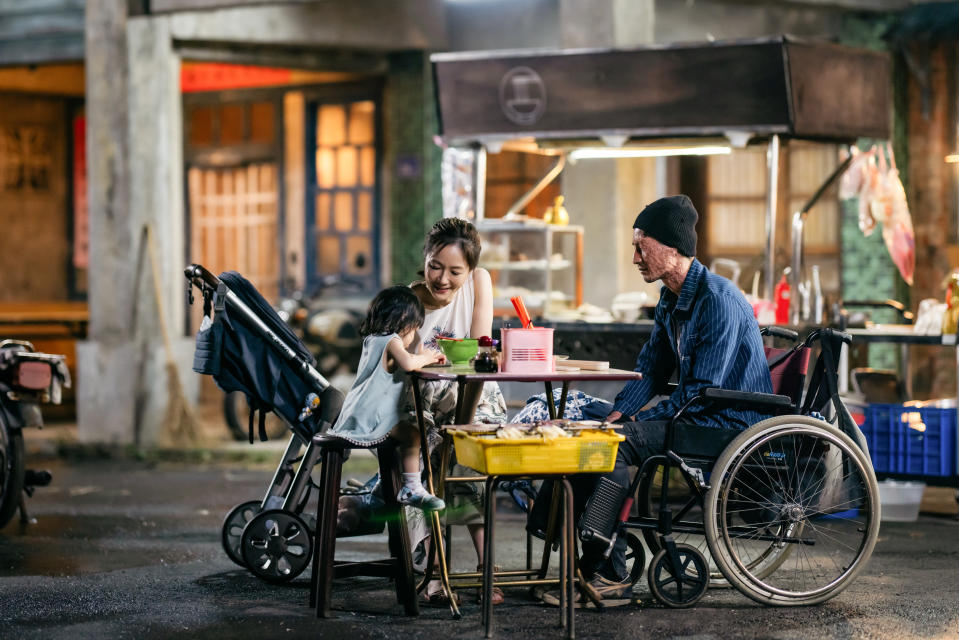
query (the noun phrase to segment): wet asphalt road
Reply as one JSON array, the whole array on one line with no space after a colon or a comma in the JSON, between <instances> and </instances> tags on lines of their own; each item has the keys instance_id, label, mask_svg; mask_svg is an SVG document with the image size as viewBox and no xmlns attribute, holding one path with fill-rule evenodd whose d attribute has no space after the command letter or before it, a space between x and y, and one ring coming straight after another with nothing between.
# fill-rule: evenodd
<instances>
[{"instance_id":1,"label":"wet asphalt road","mask_svg":"<svg viewBox=\"0 0 959 640\"><path fill-rule=\"evenodd\" d=\"M220 519L234 504L261 496L273 471L266 467L245 470L237 465L152 464L129 461L54 463L54 485L37 491L29 505L36 522L22 529L15 521L0 532L0 638L154 638L177 637L234 638L317 637L356 640L367 638L480 638L479 607L466 592L462 620L452 621L447 610L424 607L419 618L403 617L387 581L361 578L337 582L334 596L335 620L316 620L307 606L309 572L286 586L267 585L232 563L219 548ZM797 609L765 608L731 590L711 590L693 610L668 610L652 602L644 579L635 586L638 604L602 612L578 611L575 630L580 638L840 638L959 638L959 520L922 516L918 523L885 523L868 569L846 591L823 605ZM507 591L507 602L496 609L497 638L562 638L557 611L526 599L525 591ZM503 511L498 530L498 563L516 568L522 563L523 540L518 512ZM358 557L385 549L385 536L339 540L337 551ZM464 571L476 563L462 530L454 538L455 566Z\"/></svg>"}]
</instances>

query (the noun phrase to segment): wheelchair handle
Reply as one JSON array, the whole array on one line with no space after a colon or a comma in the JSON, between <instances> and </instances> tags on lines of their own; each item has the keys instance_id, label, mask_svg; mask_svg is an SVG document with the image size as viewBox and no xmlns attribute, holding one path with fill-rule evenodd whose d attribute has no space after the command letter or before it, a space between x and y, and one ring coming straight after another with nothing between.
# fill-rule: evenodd
<instances>
[{"instance_id":1,"label":"wheelchair handle","mask_svg":"<svg viewBox=\"0 0 959 640\"><path fill-rule=\"evenodd\" d=\"M786 339L795 342L799 339L799 335L796 331L773 325L761 327L760 334Z\"/></svg>"},{"instance_id":2,"label":"wheelchair handle","mask_svg":"<svg viewBox=\"0 0 959 640\"><path fill-rule=\"evenodd\" d=\"M804 345L808 347L812 345L815 341L820 339L824 336L831 336L837 338L849 346L853 340L853 336L847 332L831 328L822 328L811 332L804 341Z\"/></svg>"}]
</instances>

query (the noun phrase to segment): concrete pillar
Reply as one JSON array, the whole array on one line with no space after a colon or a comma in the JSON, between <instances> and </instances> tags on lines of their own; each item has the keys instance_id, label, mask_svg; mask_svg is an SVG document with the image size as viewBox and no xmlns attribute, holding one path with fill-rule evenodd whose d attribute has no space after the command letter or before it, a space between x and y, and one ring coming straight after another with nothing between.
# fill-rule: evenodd
<instances>
[{"instance_id":1,"label":"concrete pillar","mask_svg":"<svg viewBox=\"0 0 959 640\"><path fill-rule=\"evenodd\" d=\"M88 340L77 344L77 378L78 430L81 441L128 443L132 441L131 424L134 402L133 370L137 365L132 316L133 273L130 267L136 250L130 222L129 179L129 136L127 101L129 75L127 49L127 4L108 0L87 0L85 23L87 128L88 201L89 213L89 284L88 297L90 318Z\"/></svg>"},{"instance_id":2,"label":"concrete pillar","mask_svg":"<svg viewBox=\"0 0 959 640\"><path fill-rule=\"evenodd\" d=\"M433 136L438 133L433 98L432 78L428 52L410 52L391 55L388 82L385 98L385 137L388 147L385 151L383 193L388 195L383 212L385 238L391 238L388 247L392 281L383 284L405 284L418 277L416 272L422 268L422 248L426 233L432 224L442 216L440 181L440 149L433 143Z\"/></svg>"},{"instance_id":3,"label":"concrete pillar","mask_svg":"<svg viewBox=\"0 0 959 640\"><path fill-rule=\"evenodd\" d=\"M126 4L107 0L88 1L86 19L88 158L88 195L90 227L89 339L78 345L78 430L81 441L153 447L159 440L172 393L165 366L168 360L178 363L188 396L195 397L195 375L188 374L191 349L181 337L183 330L184 250L181 119L177 59L172 51L166 18L127 18ZM160 289L157 295L146 230L151 228ZM169 357L161 329L161 313L173 345Z\"/></svg>"},{"instance_id":4,"label":"concrete pillar","mask_svg":"<svg viewBox=\"0 0 959 640\"><path fill-rule=\"evenodd\" d=\"M180 85L180 59L172 48L171 17L143 17L131 18L128 24L130 203L137 238L143 243L147 227L151 230L156 264L151 263L149 251L138 245L139 277L137 284L138 323L135 329L145 374L137 380L138 389L132 430L134 444L147 447L163 443L182 444L186 434L175 434L178 424L168 422L167 412L175 394L181 394L191 405L196 403L200 378L191 369L194 342L191 337L184 337L185 279L182 272L186 265L184 205L183 118ZM179 381L168 379L167 362L176 363ZM153 268L158 271L159 293L153 278ZM161 316L171 345L166 345Z\"/></svg>"}]
</instances>

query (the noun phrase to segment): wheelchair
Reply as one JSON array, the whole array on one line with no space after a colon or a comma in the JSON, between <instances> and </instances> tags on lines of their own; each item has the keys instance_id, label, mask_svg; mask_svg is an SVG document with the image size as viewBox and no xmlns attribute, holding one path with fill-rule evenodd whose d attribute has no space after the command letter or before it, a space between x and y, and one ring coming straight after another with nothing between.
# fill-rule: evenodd
<instances>
[{"instance_id":1,"label":"wheelchair","mask_svg":"<svg viewBox=\"0 0 959 640\"><path fill-rule=\"evenodd\" d=\"M707 389L680 408L667 425L663 453L645 460L628 488L601 477L579 522L582 545L600 545L608 558L618 540L625 537L631 582L638 580L644 566L643 548L634 531L640 532L652 554L646 571L652 596L667 607L692 607L710 588L732 586L751 599L765 605L794 606L821 603L842 592L865 566L877 541L880 519L878 488L865 440L840 400L837 387L838 356L843 343L851 343L849 334L826 328L814 330L800 343L797 333L770 326L763 334L790 340L795 344L789 349L766 348L774 394ZM742 431L696 426L682 420L688 409L698 403L726 403L772 415ZM802 392L813 347L820 350L807 388Z\"/></svg>"}]
</instances>

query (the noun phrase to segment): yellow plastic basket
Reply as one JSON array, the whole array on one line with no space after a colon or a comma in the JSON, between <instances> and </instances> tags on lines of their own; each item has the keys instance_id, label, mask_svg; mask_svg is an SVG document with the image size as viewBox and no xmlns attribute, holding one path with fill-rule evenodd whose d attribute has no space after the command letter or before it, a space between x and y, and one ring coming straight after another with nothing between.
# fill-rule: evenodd
<instances>
[{"instance_id":1,"label":"yellow plastic basket","mask_svg":"<svg viewBox=\"0 0 959 640\"><path fill-rule=\"evenodd\" d=\"M457 462L487 475L555 474L586 472L607 472L613 470L619 443L625 439L623 435L610 431L588 429L581 431L573 437L545 439L541 436L518 439L498 439L493 435L474 435L461 431L452 431Z\"/></svg>"}]
</instances>

